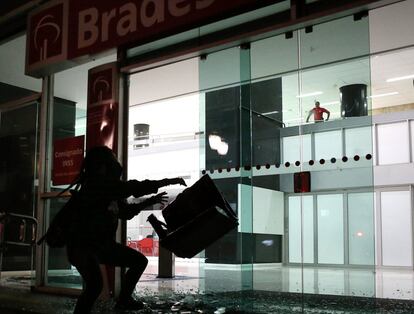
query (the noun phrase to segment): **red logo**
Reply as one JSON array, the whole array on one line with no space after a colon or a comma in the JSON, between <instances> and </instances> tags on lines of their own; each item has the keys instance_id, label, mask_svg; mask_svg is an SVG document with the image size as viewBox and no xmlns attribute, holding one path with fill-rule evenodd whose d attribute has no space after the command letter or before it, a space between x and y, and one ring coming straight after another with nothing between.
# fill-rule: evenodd
<instances>
[{"instance_id":1,"label":"red logo","mask_svg":"<svg viewBox=\"0 0 414 314\"><path fill-rule=\"evenodd\" d=\"M88 84L89 84L89 99L88 104L94 104L106 102L109 102L113 100L113 67L92 73L91 72Z\"/></svg>"},{"instance_id":2,"label":"red logo","mask_svg":"<svg viewBox=\"0 0 414 314\"><path fill-rule=\"evenodd\" d=\"M65 53L64 48L64 3L60 3L31 16L30 23L30 30L29 34L30 38L29 47L29 55L28 60L29 64L34 64L39 62L43 63L52 58L61 56Z\"/></svg>"},{"instance_id":3,"label":"red logo","mask_svg":"<svg viewBox=\"0 0 414 314\"><path fill-rule=\"evenodd\" d=\"M118 106L118 70L116 61L90 69L88 76L88 93L87 116L87 149L97 145L104 145L116 151L117 143Z\"/></svg>"}]
</instances>

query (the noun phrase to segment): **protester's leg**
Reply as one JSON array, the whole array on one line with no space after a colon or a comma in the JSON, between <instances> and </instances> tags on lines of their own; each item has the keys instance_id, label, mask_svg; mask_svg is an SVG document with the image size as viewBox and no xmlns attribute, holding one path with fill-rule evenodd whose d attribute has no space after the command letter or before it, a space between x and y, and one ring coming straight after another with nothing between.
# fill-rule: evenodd
<instances>
[{"instance_id":1,"label":"protester's leg","mask_svg":"<svg viewBox=\"0 0 414 314\"><path fill-rule=\"evenodd\" d=\"M101 292L103 284L102 276L100 270L98 257L94 253L89 251L85 249L68 249L68 255L70 263L75 266L81 275L84 283L84 288L82 292L77 301L76 308L75 306L74 314L81 314L90 313L94 303L99 296Z\"/></svg>"},{"instance_id":2,"label":"protester's leg","mask_svg":"<svg viewBox=\"0 0 414 314\"><path fill-rule=\"evenodd\" d=\"M148 259L141 253L126 246L117 243L113 246L111 254L106 254L105 259L103 263L115 266L120 266L127 267L128 269L125 276L125 279L122 285L120 294L119 298L120 302L132 300L131 299L132 294L136 285L144 271L148 263Z\"/></svg>"}]
</instances>

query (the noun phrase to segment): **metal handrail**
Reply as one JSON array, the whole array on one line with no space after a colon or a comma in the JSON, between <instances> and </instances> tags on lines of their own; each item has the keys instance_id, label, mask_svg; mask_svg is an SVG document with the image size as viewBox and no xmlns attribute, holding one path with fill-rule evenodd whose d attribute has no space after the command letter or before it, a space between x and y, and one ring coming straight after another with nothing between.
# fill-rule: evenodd
<instances>
[{"instance_id":1,"label":"metal handrail","mask_svg":"<svg viewBox=\"0 0 414 314\"><path fill-rule=\"evenodd\" d=\"M0 223L4 221L6 223L2 223L3 227L0 234L0 245L2 246L5 244L9 245L28 246L32 246L36 241L37 231L37 227L38 223L37 219L31 216L19 214L5 212L0 214ZM10 241L4 240L4 232L6 229L7 223L9 218L16 218L21 219L19 230L19 242L15 241ZM26 242L26 231L27 221L30 221L32 224L32 232L30 242Z\"/></svg>"}]
</instances>

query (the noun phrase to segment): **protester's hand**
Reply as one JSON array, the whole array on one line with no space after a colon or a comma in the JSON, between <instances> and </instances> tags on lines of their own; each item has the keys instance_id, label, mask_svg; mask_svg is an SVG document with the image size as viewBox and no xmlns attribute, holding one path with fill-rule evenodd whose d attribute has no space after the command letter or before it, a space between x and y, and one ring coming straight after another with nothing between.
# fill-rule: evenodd
<instances>
[{"instance_id":1,"label":"protester's hand","mask_svg":"<svg viewBox=\"0 0 414 314\"><path fill-rule=\"evenodd\" d=\"M183 178L177 177L178 178L174 178L170 179L170 184L172 185L177 184L185 186L187 186Z\"/></svg>"},{"instance_id":2,"label":"protester's hand","mask_svg":"<svg viewBox=\"0 0 414 314\"><path fill-rule=\"evenodd\" d=\"M162 192L158 194L149 198L148 200L151 205L158 204L164 205L164 204L168 202L168 197L166 192Z\"/></svg>"}]
</instances>

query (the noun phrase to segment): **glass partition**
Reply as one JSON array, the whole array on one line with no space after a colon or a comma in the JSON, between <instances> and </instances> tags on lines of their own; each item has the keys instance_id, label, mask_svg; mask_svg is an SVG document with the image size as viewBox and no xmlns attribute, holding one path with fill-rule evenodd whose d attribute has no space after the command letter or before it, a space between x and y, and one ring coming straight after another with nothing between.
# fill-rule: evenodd
<instances>
[{"instance_id":1,"label":"glass partition","mask_svg":"<svg viewBox=\"0 0 414 314\"><path fill-rule=\"evenodd\" d=\"M304 293L329 295L337 297L338 302L347 302L341 296L357 295L371 297L375 296L375 266L373 170L372 157L373 152L370 87L370 72L368 20L348 17L251 43L251 79L250 94L252 113L251 121L253 220L253 235L264 239L255 242L254 263L254 291L284 292L286 297ZM308 294L299 305L305 307L312 298ZM263 268L264 256L273 256ZM363 281L356 278L363 277Z\"/></svg>"},{"instance_id":2,"label":"glass partition","mask_svg":"<svg viewBox=\"0 0 414 314\"><path fill-rule=\"evenodd\" d=\"M135 73L129 77L129 110L128 133L128 179L147 180L156 180L167 178L182 177L188 186L193 185L200 177L200 150L199 143L201 135L199 124L200 106L198 72L198 59L196 58L141 72ZM138 286L138 294L144 289L153 292L170 289L175 292L188 291L194 291L198 290L199 266L199 256L189 259L167 256L160 251L160 239L147 219L153 213L159 220L164 221L160 205L154 205L127 222L127 245L139 251L147 257L149 263ZM164 191L168 193L169 203L173 201L185 187L174 185L160 188L159 192ZM174 277L178 280L167 280L161 283L157 276L166 277ZM149 196L145 196L140 199L131 199L131 202L139 202Z\"/></svg>"},{"instance_id":3,"label":"glass partition","mask_svg":"<svg viewBox=\"0 0 414 314\"><path fill-rule=\"evenodd\" d=\"M375 272L373 168L372 162L373 150L371 108L368 18L345 17L341 19L204 55L195 63L194 59L131 76L130 96L129 149L131 178L159 178L169 175L186 176L190 184L205 174L209 175L238 216L239 225L207 248L193 260L198 266L195 283L198 292L229 297L244 311L251 313L259 310L258 305L251 301L270 293L276 313L286 301L304 309L320 295L329 296L337 302L349 302L344 296L375 297ZM139 220L127 230L136 237L146 237L144 220ZM176 272L184 261L176 258ZM172 284L177 292L179 279ZM197 84L193 82L195 72L198 76ZM166 160L175 160L167 165Z\"/></svg>"},{"instance_id":4,"label":"glass partition","mask_svg":"<svg viewBox=\"0 0 414 314\"><path fill-rule=\"evenodd\" d=\"M86 118L87 90L88 70L99 65L116 60L116 55L112 55L56 74L54 76L53 104L51 104L51 110L49 119L52 119L52 127L48 133L49 148L48 155L52 156L54 146L57 140L67 139L86 134ZM80 276L76 269L68 262L65 248L51 248L46 245L46 285L51 286L67 288L81 288L82 284ZM53 197L45 200L45 225L47 226L54 216L63 206L67 200L67 197ZM52 181L52 174L51 172L46 176L49 180L46 184L46 192L57 192L61 191L68 186ZM49 158L49 170L52 171L52 162L53 158Z\"/></svg>"},{"instance_id":5,"label":"glass partition","mask_svg":"<svg viewBox=\"0 0 414 314\"><path fill-rule=\"evenodd\" d=\"M0 164L0 237L1 246L0 251L0 267L1 285L11 286L16 285L27 287L33 286L34 254L36 246L31 245L33 219L37 214L38 169L37 164L39 157L39 111L40 95L42 80L24 75L26 35L20 35L8 40L3 40L0 45L0 145L1 149ZM21 233L24 229L26 235L25 240ZM12 215L7 217L6 213Z\"/></svg>"},{"instance_id":6,"label":"glass partition","mask_svg":"<svg viewBox=\"0 0 414 314\"><path fill-rule=\"evenodd\" d=\"M375 230L373 180L373 149L371 107L371 72L369 54L369 31L368 18L357 19L350 16L304 29L299 31L300 93L296 96L300 99L301 119L297 128L295 136L310 136L310 159L299 159L300 165L296 171L301 172L302 177L293 173L293 192L300 191L304 181L309 180L310 186L306 191L313 200L314 215L306 214L305 201L302 201L302 209L301 224L303 228L313 221L314 257L313 263L302 262L303 274L313 268L315 276L312 280L318 294L335 296L339 303L347 301L339 296L375 297ZM292 135L292 130L282 130L287 135ZM296 197L294 192L289 198ZM303 238L302 245L307 245Z\"/></svg>"},{"instance_id":7,"label":"glass partition","mask_svg":"<svg viewBox=\"0 0 414 314\"><path fill-rule=\"evenodd\" d=\"M239 304L241 310L248 312L253 312L254 304L243 297L245 292L251 292L254 288L253 264L255 257L255 243L253 210L254 198L252 182L252 164L253 153L251 144L252 120L253 114L250 78L251 68L250 48L242 46L228 49L210 54L205 58L201 58L199 64L200 90L200 102L205 110L200 110L202 140L201 145L200 164L204 166L205 172L212 177L216 185L237 215L239 225L214 243L207 247L200 262L200 272L202 276L199 287L206 293L215 293L219 298L222 292L229 293L222 295L229 296L227 302Z\"/></svg>"}]
</instances>

